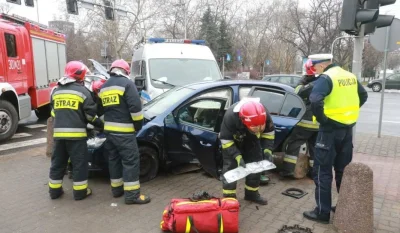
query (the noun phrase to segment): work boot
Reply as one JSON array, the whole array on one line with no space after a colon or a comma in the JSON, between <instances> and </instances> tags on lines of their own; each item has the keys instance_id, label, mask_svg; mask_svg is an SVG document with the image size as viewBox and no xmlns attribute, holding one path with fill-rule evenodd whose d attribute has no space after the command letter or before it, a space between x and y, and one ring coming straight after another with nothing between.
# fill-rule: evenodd
<instances>
[{"instance_id":1,"label":"work boot","mask_svg":"<svg viewBox=\"0 0 400 233\"><path fill-rule=\"evenodd\" d=\"M124 191L123 186L119 186L121 187L112 187L112 194L114 198L116 198L120 197L124 195Z\"/></svg>"},{"instance_id":2,"label":"work boot","mask_svg":"<svg viewBox=\"0 0 400 233\"><path fill-rule=\"evenodd\" d=\"M333 213L334 211L334 214L336 210L336 206L332 206L331 209Z\"/></svg>"},{"instance_id":3,"label":"work boot","mask_svg":"<svg viewBox=\"0 0 400 233\"><path fill-rule=\"evenodd\" d=\"M261 174L260 177L260 185L268 185L270 180L270 179L267 175L263 174Z\"/></svg>"},{"instance_id":4,"label":"work boot","mask_svg":"<svg viewBox=\"0 0 400 233\"><path fill-rule=\"evenodd\" d=\"M326 224L329 224L330 218L330 214L318 214L318 213L317 209L315 209L311 211L307 211L303 212L303 216L308 219L314 221Z\"/></svg>"},{"instance_id":5,"label":"work boot","mask_svg":"<svg viewBox=\"0 0 400 233\"><path fill-rule=\"evenodd\" d=\"M223 194L223 198L232 198L237 199L237 198L236 194Z\"/></svg>"},{"instance_id":6,"label":"work boot","mask_svg":"<svg viewBox=\"0 0 400 233\"><path fill-rule=\"evenodd\" d=\"M262 198L258 191L249 191L245 190L245 195L244 199L248 201L249 201L262 205L267 205L268 203L268 201L266 199Z\"/></svg>"},{"instance_id":7,"label":"work boot","mask_svg":"<svg viewBox=\"0 0 400 233\"><path fill-rule=\"evenodd\" d=\"M85 199L86 198L92 195L92 190L89 188L87 188L87 192L85 196L79 197L74 197L74 198L76 201Z\"/></svg>"},{"instance_id":8,"label":"work boot","mask_svg":"<svg viewBox=\"0 0 400 233\"><path fill-rule=\"evenodd\" d=\"M130 200L125 199L125 204L129 204L127 205L134 204L146 204L150 202L151 201L150 197L144 195L140 195L139 198Z\"/></svg>"},{"instance_id":9,"label":"work boot","mask_svg":"<svg viewBox=\"0 0 400 233\"><path fill-rule=\"evenodd\" d=\"M61 188L62 189L55 191L57 190L52 189L54 190L51 189L49 190L50 198L54 200L55 199L57 199L61 197L64 193L63 189Z\"/></svg>"}]
</instances>

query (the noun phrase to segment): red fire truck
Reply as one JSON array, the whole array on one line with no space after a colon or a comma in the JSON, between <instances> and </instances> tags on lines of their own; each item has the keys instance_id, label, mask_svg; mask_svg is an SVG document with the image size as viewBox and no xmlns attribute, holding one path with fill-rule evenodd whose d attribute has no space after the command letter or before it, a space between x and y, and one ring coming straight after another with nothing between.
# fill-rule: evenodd
<instances>
[{"instance_id":1,"label":"red fire truck","mask_svg":"<svg viewBox=\"0 0 400 233\"><path fill-rule=\"evenodd\" d=\"M45 26L18 16L1 14L0 17L0 141L4 141L9 139L15 134L20 120L30 117L32 109L39 119L46 119L50 114L50 108L49 106L51 89L55 86L57 81L63 74L66 63L65 35L50 30Z\"/></svg>"}]
</instances>

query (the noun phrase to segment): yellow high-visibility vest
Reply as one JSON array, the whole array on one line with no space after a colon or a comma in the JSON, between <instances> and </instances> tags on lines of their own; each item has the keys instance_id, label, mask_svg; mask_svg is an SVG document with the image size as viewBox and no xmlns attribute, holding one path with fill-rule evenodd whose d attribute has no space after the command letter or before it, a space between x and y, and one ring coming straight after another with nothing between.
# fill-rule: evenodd
<instances>
[{"instance_id":1,"label":"yellow high-visibility vest","mask_svg":"<svg viewBox=\"0 0 400 233\"><path fill-rule=\"evenodd\" d=\"M324 102L324 112L327 117L333 120L343 124L348 125L352 124L356 122L359 116L359 105L358 86L358 82L357 77L353 74L337 66L331 68L323 73L329 76L333 84L331 93L325 97Z\"/></svg>"}]
</instances>

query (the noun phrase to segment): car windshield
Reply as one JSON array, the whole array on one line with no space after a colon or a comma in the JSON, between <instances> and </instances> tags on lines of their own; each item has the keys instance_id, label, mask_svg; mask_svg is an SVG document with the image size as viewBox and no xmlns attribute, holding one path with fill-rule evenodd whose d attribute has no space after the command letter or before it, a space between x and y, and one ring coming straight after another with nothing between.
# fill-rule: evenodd
<instances>
[{"instance_id":1,"label":"car windshield","mask_svg":"<svg viewBox=\"0 0 400 233\"><path fill-rule=\"evenodd\" d=\"M193 89L187 88L181 88L177 87L171 89L164 93L158 96L149 102L145 104L143 109L145 112L146 117L150 119L164 112L169 108L175 104L187 95L193 91Z\"/></svg>"},{"instance_id":2,"label":"car windshield","mask_svg":"<svg viewBox=\"0 0 400 233\"><path fill-rule=\"evenodd\" d=\"M153 59L149 59L149 73L152 80L152 86L160 88L167 86L161 83L153 80L158 80L172 84L176 86L183 86L192 83L204 81L210 81L223 79L222 78L219 68L216 62L212 60L188 59L166 58L158 59Z\"/></svg>"}]
</instances>

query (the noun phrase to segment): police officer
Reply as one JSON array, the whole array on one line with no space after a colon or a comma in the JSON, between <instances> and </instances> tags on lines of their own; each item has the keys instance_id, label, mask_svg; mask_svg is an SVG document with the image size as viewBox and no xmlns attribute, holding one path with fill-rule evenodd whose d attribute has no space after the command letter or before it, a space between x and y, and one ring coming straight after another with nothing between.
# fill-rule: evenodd
<instances>
[{"instance_id":1,"label":"police officer","mask_svg":"<svg viewBox=\"0 0 400 233\"><path fill-rule=\"evenodd\" d=\"M142 128L143 121L142 106L139 94L133 81L129 78L130 70L129 64L123 60L117 60L113 62L109 71L110 77L102 87L99 94L104 110L104 132L106 133L105 152L109 157L109 169L111 181L112 193L114 197L119 197L125 194L125 204L145 204L150 202L150 197L140 194L140 185L139 181L140 165L140 157L135 132Z\"/></svg>"},{"instance_id":2,"label":"police officer","mask_svg":"<svg viewBox=\"0 0 400 233\"><path fill-rule=\"evenodd\" d=\"M86 73L86 67L83 63L76 61L70 61L65 68L65 77L58 82L58 87L52 92L51 99L51 105L52 109L51 114L54 118L54 144L50 170L49 191L51 199L59 198L63 194L62 183L69 156L73 167L73 194L75 200L81 200L92 194L92 190L88 188L88 183L87 179L88 175L87 146L87 136L86 127L89 122L100 128L104 127L102 123L97 117L96 114L97 107L88 89L82 84Z\"/></svg>"},{"instance_id":3,"label":"police officer","mask_svg":"<svg viewBox=\"0 0 400 233\"><path fill-rule=\"evenodd\" d=\"M319 127L319 123L315 119L311 110L311 104L309 98L314 85L313 83L317 78L315 75L315 70L313 67L312 62L309 58L305 65L305 69L306 73L298 86L296 87L295 91L303 100L306 106L306 111L302 119L293 130L291 134L288 139L287 148L286 146L282 170L280 173L281 176L286 177L303 178L307 171L296 174L295 173L296 168L299 166L298 159L301 147L303 144L308 143L308 147L310 158L308 162L311 172L313 165L314 151L315 143L318 132Z\"/></svg>"},{"instance_id":4,"label":"police officer","mask_svg":"<svg viewBox=\"0 0 400 233\"><path fill-rule=\"evenodd\" d=\"M359 109L366 101L368 96L366 91L358 81L356 76L331 62L332 54L317 54L308 56L312 62L317 74L321 74L315 84L310 96L310 99L312 111L320 125L315 148L315 154L313 171L314 181L316 185L315 196L317 205L314 210L304 212L303 215L308 219L328 224L331 210L335 212L335 207L331 207L332 166L334 168L337 191L339 192L344 169L352 160L353 149L352 138L352 130L359 116Z\"/></svg>"},{"instance_id":5,"label":"police officer","mask_svg":"<svg viewBox=\"0 0 400 233\"><path fill-rule=\"evenodd\" d=\"M236 168L239 166L246 167L245 163L257 162L264 159L272 160L272 152L275 134L272 119L264 106L260 103L258 98L246 98L231 106L226 112L221 125L220 138L222 147L223 165L223 174L228 171ZM246 177L245 192L245 199L263 205L267 205L267 200L261 197L259 193L260 177L260 173L255 174L251 174ZM231 183L227 183L222 175L223 185L223 196L236 198L236 182Z\"/></svg>"}]
</instances>

